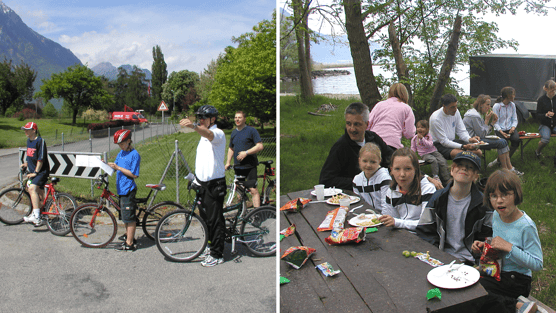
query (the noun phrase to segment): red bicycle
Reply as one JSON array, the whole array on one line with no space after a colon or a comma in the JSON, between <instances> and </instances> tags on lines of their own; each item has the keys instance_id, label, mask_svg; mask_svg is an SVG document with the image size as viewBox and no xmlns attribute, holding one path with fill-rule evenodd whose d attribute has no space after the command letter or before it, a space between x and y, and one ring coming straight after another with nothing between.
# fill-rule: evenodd
<instances>
[{"instance_id":1,"label":"red bicycle","mask_svg":"<svg viewBox=\"0 0 556 313\"><path fill-rule=\"evenodd\" d=\"M70 232L70 216L76 208L76 200L69 194L56 191L54 186L61 180L56 177L49 177L50 183L45 184L45 196L41 208L41 217L53 235L64 236ZM20 170L19 177L20 187L9 188L0 193L0 221L9 225L14 225L22 223L24 217L32 213L32 205L30 196L27 190L26 182L26 171Z\"/></svg>"}]
</instances>

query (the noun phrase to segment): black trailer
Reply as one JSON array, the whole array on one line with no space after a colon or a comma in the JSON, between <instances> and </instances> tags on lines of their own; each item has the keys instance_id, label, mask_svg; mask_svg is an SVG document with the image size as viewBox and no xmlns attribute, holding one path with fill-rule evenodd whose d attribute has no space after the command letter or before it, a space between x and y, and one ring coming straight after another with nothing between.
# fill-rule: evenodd
<instances>
[{"instance_id":1,"label":"black trailer","mask_svg":"<svg viewBox=\"0 0 556 313\"><path fill-rule=\"evenodd\" d=\"M529 55L507 54L488 54L490 55L471 56L469 61L470 63L470 96L475 97L481 94L488 94L494 99L498 97L502 88L508 86L514 87L516 91L515 103L518 108L518 115L521 110L521 118L528 118L527 111L535 113L537 99L544 94L542 87L547 80L556 78L556 55Z\"/></svg>"}]
</instances>

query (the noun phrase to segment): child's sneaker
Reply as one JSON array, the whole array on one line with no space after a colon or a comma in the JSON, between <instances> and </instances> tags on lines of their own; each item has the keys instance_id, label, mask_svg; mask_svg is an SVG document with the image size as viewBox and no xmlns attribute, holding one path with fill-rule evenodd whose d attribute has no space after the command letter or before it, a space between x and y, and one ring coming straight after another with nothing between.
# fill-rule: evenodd
<instances>
[{"instance_id":1,"label":"child's sneaker","mask_svg":"<svg viewBox=\"0 0 556 313\"><path fill-rule=\"evenodd\" d=\"M210 255L208 255L205 259L205 260L201 262L201 265L204 267L210 267L215 266L224 262L224 259L222 258L215 258Z\"/></svg>"},{"instance_id":2,"label":"child's sneaker","mask_svg":"<svg viewBox=\"0 0 556 313\"><path fill-rule=\"evenodd\" d=\"M498 161L498 159L494 159L492 162L488 163L487 168L491 168L495 166L501 164Z\"/></svg>"}]
</instances>

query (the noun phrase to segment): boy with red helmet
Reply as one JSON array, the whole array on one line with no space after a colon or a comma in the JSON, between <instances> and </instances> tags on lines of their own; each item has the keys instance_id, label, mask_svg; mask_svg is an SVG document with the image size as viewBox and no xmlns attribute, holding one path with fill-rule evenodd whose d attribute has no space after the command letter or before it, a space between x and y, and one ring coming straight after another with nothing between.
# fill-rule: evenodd
<instances>
[{"instance_id":1,"label":"boy with red helmet","mask_svg":"<svg viewBox=\"0 0 556 313\"><path fill-rule=\"evenodd\" d=\"M114 163L108 163L108 165L118 172L116 179L117 190L120 200L121 214L120 216L125 225L126 232L123 238L125 239L121 246L117 247L116 250L123 251L134 251L137 249L134 237L136 228L136 196L137 186L134 180L139 177L140 165L141 158L138 152L131 145L131 130L122 129L117 131L114 135L114 143L118 144L121 150L118 154Z\"/></svg>"}]
</instances>

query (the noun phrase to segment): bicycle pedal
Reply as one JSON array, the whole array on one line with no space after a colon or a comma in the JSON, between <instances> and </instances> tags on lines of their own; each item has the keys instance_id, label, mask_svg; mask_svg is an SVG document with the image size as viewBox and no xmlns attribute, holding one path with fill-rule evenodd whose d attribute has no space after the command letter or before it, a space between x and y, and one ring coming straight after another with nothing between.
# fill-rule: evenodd
<instances>
[{"instance_id":1,"label":"bicycle pedal","mask_svg":"<svg viewBox=\"0 0 556 313\"><path fill-rule=\"evenodd\" d=\"M233 262L236 263L242 263L242 256L238 256L238 257L233 259ZM238 252L234 252L233 255L236 255L237 253Z\"/></svg>"}]
</instances>

